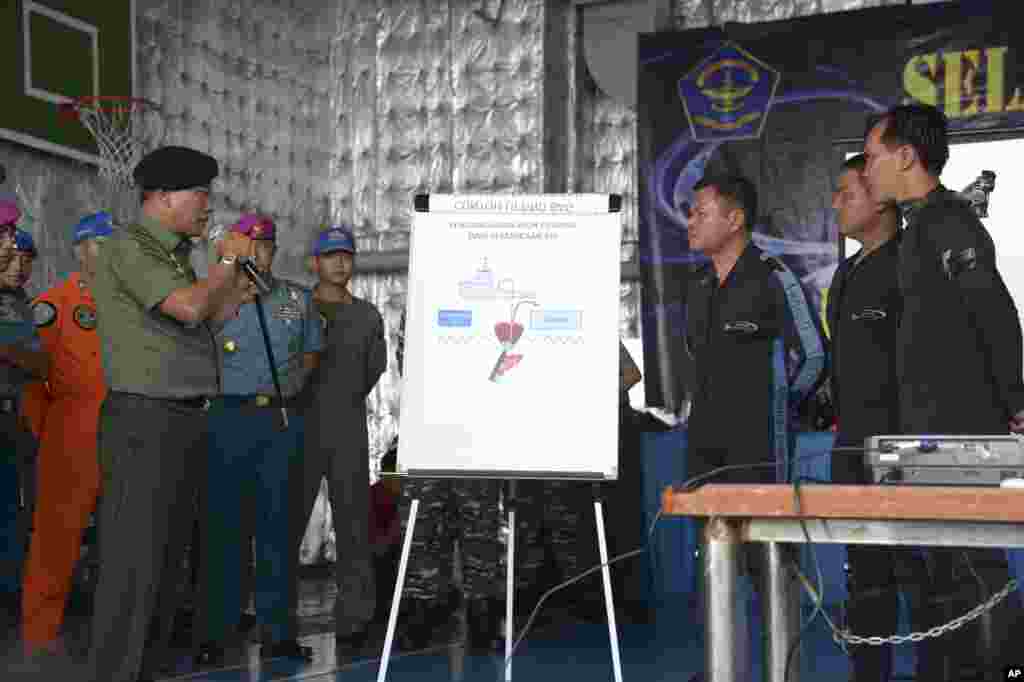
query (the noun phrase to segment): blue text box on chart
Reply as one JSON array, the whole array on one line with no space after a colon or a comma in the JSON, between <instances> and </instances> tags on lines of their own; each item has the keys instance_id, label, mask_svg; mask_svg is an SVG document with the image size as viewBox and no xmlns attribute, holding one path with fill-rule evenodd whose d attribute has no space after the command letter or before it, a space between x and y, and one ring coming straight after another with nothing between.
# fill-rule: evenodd
<instances>
[{"instance_id":1,"label":"blue text box on chart","mask_svg":"<svg viewBox=\"0 0 1024 682\"><path fill-rule=\"evenodd\" d=\"M531 330L542 331L578 331L582 329L582 311L564 310L542 310L531 310L530 325Z\"/></svg>"},{"instance_id":2,"label":"blue text box on chart","mask_svg":"<svg viewBox=\"0 0 1024 682\"><path fill-rule=\"evenodd\" d=\"M438 326L442 327L457 328L468 328L472 326L472 311L466 310L438 310Z\"/></svg>"}]
</instances>

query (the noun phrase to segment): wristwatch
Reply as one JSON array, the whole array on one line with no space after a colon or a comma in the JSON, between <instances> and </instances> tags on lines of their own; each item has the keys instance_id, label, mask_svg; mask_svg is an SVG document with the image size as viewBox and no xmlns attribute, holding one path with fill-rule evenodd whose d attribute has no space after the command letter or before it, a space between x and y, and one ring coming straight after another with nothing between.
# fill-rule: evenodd
<instances>
[{"instance_id":1,"label":"wristwatch","mask_svg":"<svg viewBox=\"0 0 1024 682\"><path fill-rule=\"evenodd\" d=\"M222 256L219 261L220 264L225 265L234 265L236 262L236 256Z\"/></svg>"}]
</instances>

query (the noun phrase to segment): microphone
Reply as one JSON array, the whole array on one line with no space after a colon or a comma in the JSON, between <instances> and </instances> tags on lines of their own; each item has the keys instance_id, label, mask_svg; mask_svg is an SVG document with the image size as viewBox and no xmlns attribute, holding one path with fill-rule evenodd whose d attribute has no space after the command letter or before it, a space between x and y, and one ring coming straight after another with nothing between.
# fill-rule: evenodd
<instances>
[{"instance_id":1,"label":"microphone","mask_svg":"<svg viewBox=\"0 0 1024 682\"><path fill-rule=\"evenodd\" d=\"M248 257L244 257L236 260L236 264L240 267L253 284L257 287L260 295L265 295L270 293L271 289L263 277L259 272L253 259ZM208 243L215 243L221 240L227 233L227 226L222 223L214 223L208 230L204 238Z\"/></svg>"},{"instance_id":2,"label":"microphone","mask_svg":"<svg viewBox=\"0 0 1024 682\"><path fill-rule=\"evenodd\" d=\"M255 284L261 295L266 295L270 293L271 289L259 272L253 259L248 257L240 258L236 261L253 284Z\"/></svg>"}]
</instances>

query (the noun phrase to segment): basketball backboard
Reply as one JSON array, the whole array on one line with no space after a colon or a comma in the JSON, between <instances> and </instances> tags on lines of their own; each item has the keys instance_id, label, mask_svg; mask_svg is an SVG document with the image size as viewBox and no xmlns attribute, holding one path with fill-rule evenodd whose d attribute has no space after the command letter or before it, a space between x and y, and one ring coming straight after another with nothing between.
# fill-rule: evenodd
<instances>
[{"instance_id":1,"label":"basketball backboard","mask_svg":"<svg viewBox=\"0 0 1024 682\"><path fill-rule=\"evenodd\" d=\"M99 163L96 140L83 125L58 116L58 103L77 96L133 96L135 92L135 0L9 0L0 4L0 102L0 137L47 152L89 163Z\"/></svg>"}]
</instances>

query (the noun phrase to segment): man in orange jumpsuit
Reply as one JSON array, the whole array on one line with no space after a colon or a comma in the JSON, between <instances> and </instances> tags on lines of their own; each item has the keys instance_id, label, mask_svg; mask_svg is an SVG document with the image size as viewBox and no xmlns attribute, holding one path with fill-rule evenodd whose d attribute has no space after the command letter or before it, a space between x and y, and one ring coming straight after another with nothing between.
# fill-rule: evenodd
<instances>
[{"instance_id":1,"label":"man in orange jumpsuit","mask_svg":"<svg viewBox=\"0 0 1024 682\"><path fill-rule=\"evenodd\" d=\"M97 442L99 409L107 391L102 367L95 305L89 288L101 240L113 232L110 215L104 211L84 218L74 228L73 243L80 271L40 296L33 305L36 327L51 361L48 383L50 400L40 434L37 471L37 491L32 534L23 587L22 634L26 654L33 655L48 651L56 653L60 648L58 636L75 566L80 552L82 534L95 507L100 487Z\"/></svg>"}]
</instances>

